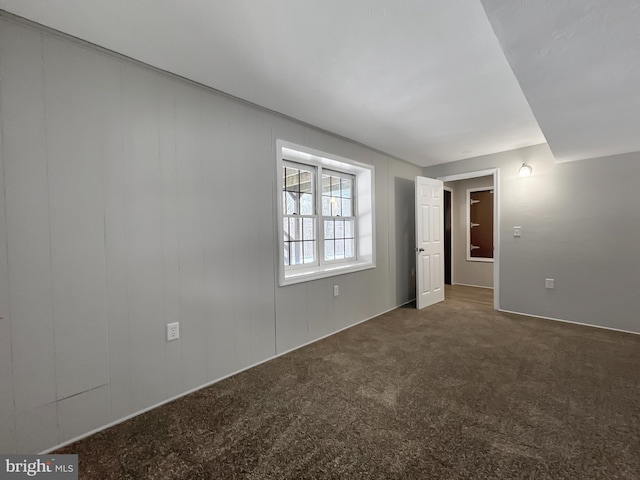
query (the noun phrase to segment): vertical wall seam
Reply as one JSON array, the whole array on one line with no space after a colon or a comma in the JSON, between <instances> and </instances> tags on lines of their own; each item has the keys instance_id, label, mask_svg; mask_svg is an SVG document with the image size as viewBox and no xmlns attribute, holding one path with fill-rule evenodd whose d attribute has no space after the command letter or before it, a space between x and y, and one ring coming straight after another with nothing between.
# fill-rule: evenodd
<instances>
[{"instance_id":1,"label":"vertical wall seam","mask_svg":"<svg viewBox=\"0 0 640 480\"><path fill-rule=\"evenodd\" d=\"M176 82L173 78L171 82L172 94L172 113L174 137L173 146L173 158L175 185L176 201L176 237L178 268L178 311L179 321L182 321L182 292L181 277L182 279L180 236L180 207L179 209L180 197L178 175L178 137L175 133L177 122L176 89ZM184 387L184 350L181 343L180 348L180 385L181 391Z\"/></svg>"},{"instance_id":2,"label":"vertical wall seam","mask_svg":"<svg viewBox=\"0 0 640 480\"><path fill-rule=\"evenodd\" d=\"M159 181L160 181L161 213L160 217L161 229L161 237L160 241L162 246L162 286L163 308L163 315L164 323L167 324L166 291L166 276L167 274L165 266L166 256L165 224L163 204L164 204L165 194L162 159L163 154L161 136L162 138L161 125L161 114L159 102L160 96L160 77L156 77L156 98L158 127L157 131L158 151ZM165 384L165 397L169 389L168 358L169 341L165 341L164 346L165 366L164 370Z\"/></svg>"},{"instance_id":3,"label":"vertical wall seam","mask_svg":"<svg viewBox=\"0 0 640 480\"><path fill-rule=\"evenodd\" d=\"M105 312L105 333L106 343L107 371L109 395L109 419L113 418L113 411L111 399L111 353L110 348L109 325L110 312L109 299L109 288L108 284L109 274L109 269L107 251L107 227L106 190L105 185L106 181L105 170L105 141L104 137L105 133L104 123L105 111L105 105L104 102L101 106L100 122L101 130L100 135L101 143L100 160L101 158L100 166L102 193L103 244L104 248L103 260L104 262L104 290Z\"/></svg>"},{"instance_id":4,"label":"vertical wall seam","mask_svg":"<svg viewBox=\"0 0 640 480\"><path fill-rule=\"evenodd\" d=\"M6 274L7 282L7 308L5 321L7 321L9 332L9 343L11 363L11 378L12 398L11 396L13 410L12 414L13 436L13 440L14 450L17 445L16 432L16 407L15 384L15 362L12 335L12 320L10 290L11 282L9 272L9 258L8 215L6 189L5 152L4 139L4 121L2 105L2 75L0 75L0 168L2 168L2 189L5 231L5 244L4 253L6 260L7 270ZM4 42L0 42L0 72L1 70L4 49L3 48ZM4 37L5 30L4 23L0 21L0 40Z\"/></svg>"},{"instance_id":5,"label":"vertical wall seam","mask_svg":"<svg viewBox=\"0 0 640 480\"><path fill-rule=\"evenodd\" d=\"M163 207L164 193L164 189L162 173L162 153L160 107L160 75L154 75L154 79L155 93L154 97L155 101L155 117L157 121L156 125L157 153L158 179L160 194L160 241L162 256L160 263L162 271L162 296L163 300L162 309L162 316L165 325L167 324L166 309L166 280L165 257L166 253L165 224ZM164 347L164 379L165 383L163 391L163 396L167 396L169 390L168 371L168 343L165 338Z\"/></svg>"},{"instance_id":6,"label":"vertical wall seam","mask_svg":"<svg viewBox=\"0 0 640 480\"><path fill-rule=\"evenodd\" d=\"M46 82L45 53L45 44L44 33L39 33L40 37L42 80L43 115L44 137L44 155L46 175L47 214L48 238L49 243L50 289L51 297L50 301L53 332L54 373L55 391L54 402L56 406L56 431L57 441L60 442L60 418L58 396L58 375L56 329L55 301L54 300L53 244L52 240L51 207L50 175L47 116Z\"/></svg>"},{"instance_id":7,"label":"vertical wall seam","mask_svg":"<svg viewBox=\"0 0 640 480\"><path fill-rule=\"evenodd\" d=\"M119 61L120 115L120 131L121 167L123 199L123 207L124 239L125 243L124 248L125 273L126 309L129 355L128 364L129 362L129 382L128 386L129 394L129 401L128 410L133 409L133 380L131 336L130 301L129 262L129 246L128 244L129 234L127 226L127 192L126 163L122 125L124 121L124 110L123 106L124 102L123 87L123 63Z\"/></svg>"},{"instance_id":8,"label":"vertical wall seam","mask_svg":"<svg viewBox=\"0 0 640 480\"><path fill-rule=\"evenodd\" d=\"M202 94L201 90L196 88L198 100L198 136L197 143L199 148L198 150L200 177L200 183L201 191L199 197L200 204L201 244L201 260L203 270L202 285L199 287L203 289L205 302L204 309L201 313L203 317L204 325L204 338L205 336L204 347L206 372L207 382L211 378L209 369L211 364L209 356L209 340L210 323L207 315L208 307L207 276L206 249L206 243L205 210L206 206L205 195L206 188L205 184L204 165L205 150L204 136L204 128L202 106L204 103L200 98Z\"/></svg>"}]
</instances>

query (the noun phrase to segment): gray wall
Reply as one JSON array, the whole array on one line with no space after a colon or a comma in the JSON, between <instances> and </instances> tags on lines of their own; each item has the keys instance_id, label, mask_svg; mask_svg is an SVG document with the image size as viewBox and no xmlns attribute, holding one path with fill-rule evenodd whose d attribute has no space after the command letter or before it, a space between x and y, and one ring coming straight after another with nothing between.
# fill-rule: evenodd
<instances>
[{"instance_id":1,"label":"gray wall","mask_svg":"<svg viewBox=\"0 0 640 480\"><path fill-rule=\"evenodd\" d=\"M427 176L437 177L499 167L500 239L499 296L501 309L636 332L640 332L638 282L640 278L640 197L638 193L640 174L640 152L604 158L556 164L548 146L546 144L427 168L422 173ZM533 176L518 178L518 167L526 160L533 168ZM556 290L545 290L545 278L555 278ZM522 226L522 238L513 238L513 226Z\"/></svg>"},{"instance_id":2,"label":"gray wall","mask_svg":"<svg viewBox=\"0 0 640 480\"><path fill-rule=\"evenodd\" d=\"M453 263L452 267L453 284L460 284L493 288L493 262L467 261L467 254L467 188L493 187L493 175L449 182L444 184L453 190L452 197L452 228L453 238L452 251Z\"/></svg>"},{"instance_id":3,"label":"gray wall","mask_svg":"<svg viewBox=\"0 0 640 480\"><path fill-rule=\"evenodd\" d=\"M320 131L220 95L212 91L75 42L0 18L0 115L2 124L0 190L0 452L39 452L300 345L390 309L413 298L412 245L413 180L421 169ZM376 269L280 288L276 283L275 139L283 139L376 166ZM181 321L181 340L165 342L166 322ZM332 297L333 285L340 284L340 297ZM396 222L397 212L409 212Z\"/></svg>"}]
</instances>

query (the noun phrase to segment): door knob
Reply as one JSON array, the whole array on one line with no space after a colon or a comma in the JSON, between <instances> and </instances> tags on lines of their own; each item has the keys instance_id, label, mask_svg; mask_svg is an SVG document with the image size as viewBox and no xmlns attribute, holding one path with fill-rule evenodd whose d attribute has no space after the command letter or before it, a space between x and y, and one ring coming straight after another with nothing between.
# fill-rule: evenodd
<instances>
[{"instance_id":1,"label":"door knob","mask_svg":"<svg viewBox=\"0 0 640 480\"><path fill-rule=\"evenodd\" d=\"M424 250L424 248L416 248L415 250L418 252L423 252Z\"/></svg>"}]
</instances>

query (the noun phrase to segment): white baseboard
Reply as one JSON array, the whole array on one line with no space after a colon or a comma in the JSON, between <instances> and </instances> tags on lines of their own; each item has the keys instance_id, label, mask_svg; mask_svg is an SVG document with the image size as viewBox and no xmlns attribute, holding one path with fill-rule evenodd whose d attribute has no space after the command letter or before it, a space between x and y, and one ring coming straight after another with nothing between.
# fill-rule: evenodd
<instances>
[{"instance_id":1,"label":"white baseboard","mask_svg":"<svg viewBox=\"0 0 640 480\"><path fill-rule=\"evenodd\" d=\"M467 284L455 282L451 286L456 285L465 286L478 288L489 289L494 290L494 287L491 287L476 285Z\"/></svg>"},{"instance_id":2,"label":"white baseboard","mask_svg":"<svg viewBox=\"0 0 640 480\"><path fill-rule=\"evenodd\" d=\"M502 312L535 318L577 325L596 328L601 329L612 331L637 335L640 335L640 332L631 331L609 327L572 321L550 317L543 316L525 313L513 311L502 309L497 309Z\"/></svg>"},{"instance_id":3,"label":"white baseboard","mask_svg":"<svg viewBox=\"0 0 640 480\"><path fill-rule=\"evenodd\" d=\"M217 379L204 384L143 409L126 416L71 439L41 452L41 455L47 454L53 451L71 444L112 427L117 425L137 416L210 386L242 372L304 347L348 329L394 310L410 303L416 299L414 299L360 321L298 346L272 356Z\"/></svg>"}]
</instances>

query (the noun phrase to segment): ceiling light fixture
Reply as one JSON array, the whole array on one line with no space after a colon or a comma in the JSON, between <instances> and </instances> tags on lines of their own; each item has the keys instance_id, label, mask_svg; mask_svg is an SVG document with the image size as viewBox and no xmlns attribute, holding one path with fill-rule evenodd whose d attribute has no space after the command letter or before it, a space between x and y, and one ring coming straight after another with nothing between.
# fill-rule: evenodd
<instances>
[{"instance_id":1,"label":"ceiling light fixture","mask_svg":"<svg viewBox=\"0 0 640 480\"><path fill-rule=\"evenodd\" d=\"M522 177L526 177L531 175L532 173L532 168L529 164L523 163L521 167L519 169L519 176Z\"/></svg>"}]
</instances>

